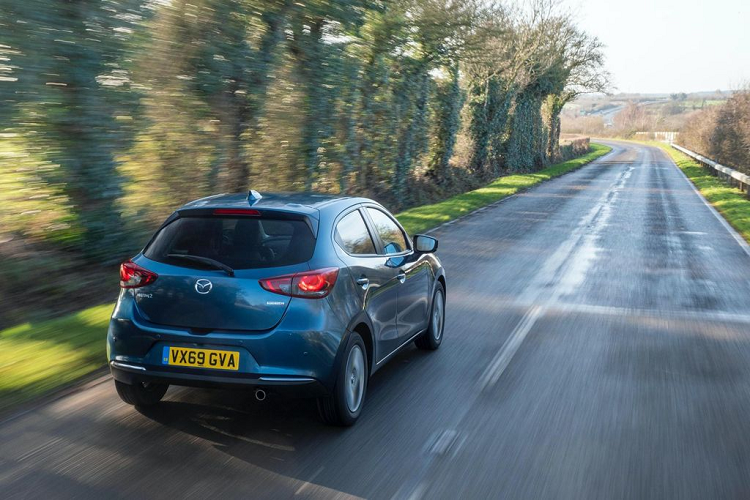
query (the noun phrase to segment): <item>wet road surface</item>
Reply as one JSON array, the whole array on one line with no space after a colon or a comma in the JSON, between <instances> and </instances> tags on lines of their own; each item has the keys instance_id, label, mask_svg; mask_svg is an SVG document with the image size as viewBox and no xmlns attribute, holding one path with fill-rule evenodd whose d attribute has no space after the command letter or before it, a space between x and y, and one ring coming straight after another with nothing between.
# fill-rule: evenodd
<instances>
[{"instance_id":1,"label":"wet road surface","mask_svg":"<svg viewBox=\"0 0 750 500\"><path fill-rule=\"evenodd\" d=\"M110 380L0 423L0 496L7 498L394 498L638 498L750 498L750 254L658 148L612 142L613 152L588 166L435 231L449 280L445 340L439 352L427 353L408 347L372 378L363 416L354 428L341 430L319 424L313 401L274 399L258 404L250 394L172 388L159 408L142 413L120 402Z\"/></svg>"}]
</instances>

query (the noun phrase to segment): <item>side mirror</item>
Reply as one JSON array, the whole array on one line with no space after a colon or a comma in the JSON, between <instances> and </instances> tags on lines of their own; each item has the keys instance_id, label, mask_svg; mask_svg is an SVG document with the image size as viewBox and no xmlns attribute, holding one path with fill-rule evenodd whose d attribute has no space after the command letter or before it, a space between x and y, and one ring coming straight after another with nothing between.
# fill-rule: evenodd
<instances>
[{"instance_id":1,"label":"side mirror","mask_svg":"<svg viewBox=\"0 0 750 500\"><path fill-rule=\"evenodd\" d=\"M421 235L419 234L414 236L413 241L413 245L416 252L421 253L432 253L436 251L438 247L438 239L425 235Z\"/></svg>"}]
</instances>

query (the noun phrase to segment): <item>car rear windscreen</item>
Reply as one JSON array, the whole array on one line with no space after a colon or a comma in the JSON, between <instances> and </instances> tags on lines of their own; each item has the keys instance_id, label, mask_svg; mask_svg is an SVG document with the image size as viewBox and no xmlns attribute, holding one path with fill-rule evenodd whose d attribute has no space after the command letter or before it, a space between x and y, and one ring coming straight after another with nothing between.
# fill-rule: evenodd
<instances>
[{"instance_id":1,"label":"car rear windscreen","mask_svg":"<svg viewBox=\"0 0 750 500\"><path fill-rule=\"evenodd\" d=\"M238 270L277 267L299 264L311 259L315 245L315 238L306 222L302 220L285 220L251 217L182 217L163 227L144 251L146 257L156 261L186 267L204 268L203 264L189 262L184 259L168 256L176 254L209 258Z\"/></svg>"}]
</instances>

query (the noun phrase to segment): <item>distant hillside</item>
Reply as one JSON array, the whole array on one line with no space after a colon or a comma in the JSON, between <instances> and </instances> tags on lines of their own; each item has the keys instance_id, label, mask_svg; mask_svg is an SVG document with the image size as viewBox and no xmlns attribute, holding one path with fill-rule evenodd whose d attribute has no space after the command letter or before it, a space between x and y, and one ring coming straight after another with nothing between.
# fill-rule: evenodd
<instances>
[{"instance_id":1,"label":"distant hillside","mask_svg":"<svg viewBox=\"0 0 750 500\"><path fill-rule=\"evenodd\" d=\"M707 107L724 103L734 92L717 90L691 93L623 93L611 95L596 94L583 96L567 105L564 109L561 118L563 132L592 135L621 135L638 131L670 131L679 130L691 114Z\"/></svg>"}]
</instances>

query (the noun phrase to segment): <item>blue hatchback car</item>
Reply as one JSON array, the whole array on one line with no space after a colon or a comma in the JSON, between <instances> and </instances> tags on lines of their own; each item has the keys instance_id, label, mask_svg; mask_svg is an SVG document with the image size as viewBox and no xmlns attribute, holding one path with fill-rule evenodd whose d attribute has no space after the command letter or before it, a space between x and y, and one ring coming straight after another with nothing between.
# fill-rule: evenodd
<instances>
[{"instance_id":1,"label":"blue hatchback car","mask_svg":"<svg viewBox=\"0 0 750 500\"><path fill-rule=\"evenodd\" d=\"M247 195L218 195L188 203L170 216L138 256L120 266L121 291L108 331L107 354L118 394L127 403L139 406L157 405L170 385L252 389L260 401L269 393L286 391L297 395L317 397L319 411L324 422L351 426L361 414L370 375L412 340L422 349L436 350L443 340L446 288L445 273L436 255L437 239L420 234L411 239L387 209L370 199L303 194L265 194L252 191Z\"/></svg>"}]
</instances>

